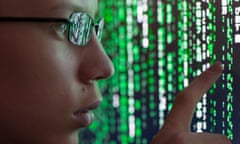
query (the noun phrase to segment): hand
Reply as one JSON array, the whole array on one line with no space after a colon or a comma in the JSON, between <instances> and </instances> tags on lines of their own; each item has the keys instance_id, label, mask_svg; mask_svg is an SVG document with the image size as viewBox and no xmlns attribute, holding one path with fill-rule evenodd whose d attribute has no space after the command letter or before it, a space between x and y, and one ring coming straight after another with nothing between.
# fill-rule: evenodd
<instances>
[{"instance_id":1,"label":"hand","mask_svg":"<svg viewBox=\"0 0 240 144\"><path fill-rule=\"evenodd\" d=\"M174 105L167 118L164 125L157 134L153 140L153 144L231 144L231 141L225 136L219 134L203 133L195 133L191 132L190 128L192 117L194 110L195 106L204 94L218 78L222 72L222 68L221 63L217 62L216 63L194 80L190 85L177 95Z\"/></svg>"}]
</instances>

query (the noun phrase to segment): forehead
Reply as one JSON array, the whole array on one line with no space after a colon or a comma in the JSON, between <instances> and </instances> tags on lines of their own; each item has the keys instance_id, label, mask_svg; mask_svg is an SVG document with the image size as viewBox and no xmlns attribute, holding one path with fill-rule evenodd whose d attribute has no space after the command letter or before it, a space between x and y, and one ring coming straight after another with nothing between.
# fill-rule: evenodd
<instances>
[{"instance_id":1,"label":"forehead","mask_svg":"<svg viewBox=\"0 0 240 144\"><path fill-rule=\"evenodd\" d=\"M96 0L0 0L0 15L5 15L23 16L30 15L38 16L49 15L49 13L56 13L67 12L69 13L75 11L83 11L88 13L93 16L94 16L97 10L98 1Z\"/></svg>"}]
</instances>

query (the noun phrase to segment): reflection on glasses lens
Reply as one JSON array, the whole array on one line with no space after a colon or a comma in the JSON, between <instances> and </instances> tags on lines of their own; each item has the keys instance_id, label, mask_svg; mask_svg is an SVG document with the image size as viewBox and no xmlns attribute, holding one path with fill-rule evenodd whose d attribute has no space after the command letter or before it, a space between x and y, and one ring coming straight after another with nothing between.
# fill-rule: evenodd
<instances>
[{"instance_id":1,"label":"reflection on glasses lens","mask_svg":"<svg viewBox=\"0 0 240 144\"><path fill-rule=\"evenodd\" d=\"M93 22L92 18L88 15L84 13L75 13L71 15L70 20L71 21L69 33L69 39L72 43L76 45L83 46L87 44L91 36L91 34Z\"/></svg>"},{"instance_id":2,"label":"reflection on glasses lens","mask_svg":"<svg viewBox=\"0 0 240 144\"><path fill-rule=\"evenodd\" d=\"M96 24L94 24L94 19L93 21L92 17L85 13L80 13L80 12L78 13L73 13L70 17L69 37L70 42L71 42L76 45L81 46L86 46L89 41L91 37L92 31L92 26L95 26L96 30L96 34L99 40L101 40L102 31L104 24L104 19L102 19Z\"/></svg>"},{"instance_id":3,"label":"reflection on glasses lens","mask_svg":"<svg viewBox=\"0 0 240 144\"><path fill-rule=\"evenodd\" d=\"M101 41L102 32L104 25L104 19L102 19L104 18L100 19L98 24L94 27L96 27L96 33L99 40Z\"/></svg>"}]
</instances>

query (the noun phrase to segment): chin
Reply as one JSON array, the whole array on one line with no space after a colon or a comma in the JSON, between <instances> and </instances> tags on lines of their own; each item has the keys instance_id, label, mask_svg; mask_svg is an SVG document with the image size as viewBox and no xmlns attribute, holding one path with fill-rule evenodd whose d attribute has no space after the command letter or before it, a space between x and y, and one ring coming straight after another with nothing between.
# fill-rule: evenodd
<instances>
[{"instance_id":1,"label":"chin","mask_svg":"<svg viewBox=\"0 0 240 144\"><path fill-rule=\"evenodd\" d=\"M79 141L78 134L76 131L75 133L67 136L56 136L54 139L56 140L45 143L40 143L43 144L79 144Z\"/></svg>"}]
</instances>

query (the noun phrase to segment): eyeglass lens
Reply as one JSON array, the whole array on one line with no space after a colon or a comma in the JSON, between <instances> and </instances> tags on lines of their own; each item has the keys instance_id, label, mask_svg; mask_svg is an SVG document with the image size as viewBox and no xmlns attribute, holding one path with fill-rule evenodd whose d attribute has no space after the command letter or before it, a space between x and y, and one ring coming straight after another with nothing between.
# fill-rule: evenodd
<instances>
[{"instance_id":1,"label":"eyeglass lens","mask_svg":"<svg viewBox=\"0 0 240 144\"><path fill-rule=\"evenodd\" d=\"M70 22L69 33L69 40L74 44L80 46L86 46L89 41L91 37L92 31L92 26L95 26L96 30L96 33L100 41L101 37L102 31L104 23L104 21L105 20L101 19L98 24L95 25L93 19L88 14L84 13L73 13L70 17Z\"/></svg>"}]
</instances>

